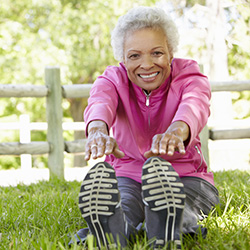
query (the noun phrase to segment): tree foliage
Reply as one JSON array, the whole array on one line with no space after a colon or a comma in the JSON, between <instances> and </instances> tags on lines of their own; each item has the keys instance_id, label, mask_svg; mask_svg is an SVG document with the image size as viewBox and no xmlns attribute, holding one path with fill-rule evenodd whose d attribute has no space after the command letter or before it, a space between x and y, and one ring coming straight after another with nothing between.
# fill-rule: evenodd
<instances>
[{"instance_id":1,"label":"tree foliage","mask_svg":"<svg viewBox=\"0 0 250 250\"><path fill-rule=\"evenodd\" d=\"M135 5L149 5L155 2L152 0L140 0L134 1L130 0L125 2L120 0L114 1L109 0L105 1L99 0L92 1L88 0L24 0L20 1L10 0L3 0L0 5L0 74L1 84L31 84L44 85L44 69L46 65L59 65L61 69L62 84L89 83L93 82L96 77L103 72L106 66L112 64L117 64L113 58L112 49L110 45L110 32L113 28L119 16ZM45 121L45 99L32 99L4 98L0 100L0 117L1 121L18 121L19 115L23 113L30 114L32 122L39 121ZM83 108L78 104L83 100L70 100L70 106L65 103L64 117L71 117L70 111L77 117L82 116ZM18 141L18 135L14 134L10 139L5 136L1 133L1 142ZM36 133L36 138L46 138L45 133ZM13 166L18 165L13 162Z\"/></svg>"},{"instance_id":2,"label":"tree foliage","mask_svg":"<svg viewBox=\"0 0 250 250\"><path fill-rule=\"evenodd\" d=\"M250 45L249 47L250 41L250 2L244 1L235 5L234 8L230 7L226 10L231 11L231 15L229 16L230 32L230 36L227 41L228 45L229 54L228 55L229 63L230 67L229 67L231 75L232 75L237 79L250 79Z\"/></svg>"},{"instance_id":3,"label":"tree foliage","mask_svg":"<svg viewBox=\"0 0 250 250\"><path fill-rule=\"evenodd\" d=\"M119 16L135 5L153 5L159 1L151 0L105 0L24 0L20 1L12 0L2 0L0 6L0 84L31 84L44 85L44 69L46 65L59 65L61 69L62 84L88 83L93 82L96 77L103 72L107 65L117 64L113 57L112 49L110 45L110 34ZM228 0L225 9L227 16L227 27L228 64L231 76L237 79L244 79L249 78L250 56L250 35L250 7L248 2L243 0ZM169 1L161 1L160 4L167 4L174 13L174 17L178 17L178 25L192 34L183 37L182 50L183 56L203 58L206 48L203 35L207 28L203 25L207 22L197 6L205 7L206 0L185 0ZM0 102L0 121L18 121L19 115L25 113L30 115L32 122L45 121L45 100L41 98L32 99L2 98ZM71 117L70 111L77 118L83 111L77 100L69 100L70 104L64 103L64 118ZM19 141L16 133L8 138L1 132L1 141ZM34 140L46 139L45 133L38 132L33 135ZM13 162L13 166L18 164Z\"/></svg>"}]
</instances>

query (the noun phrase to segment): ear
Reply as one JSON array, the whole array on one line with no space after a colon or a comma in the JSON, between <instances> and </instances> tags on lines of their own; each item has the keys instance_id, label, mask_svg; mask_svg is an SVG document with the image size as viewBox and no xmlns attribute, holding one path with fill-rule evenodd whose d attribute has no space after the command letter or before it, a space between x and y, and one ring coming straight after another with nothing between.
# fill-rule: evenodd
<instances>
[{"instance_id":1,"label":"ear","mask_svg":"<svg viewBox=\"0 0 250 250\"><path fill-rule=\"evenodd\" d=\"M170 55L170 57L169 61L170 65L172 64L173 56L172 52Z\"/></svg>"},{"instance_id":2,"label":"ear","mask_svg":"<svg viewBox=\"0 0 250 250\"><path fill-rule=\"evenodd\" d=\"M125 66L126 68L126 62L124 54L123 57L122 62Z\"/></svg>"}]
</instances>

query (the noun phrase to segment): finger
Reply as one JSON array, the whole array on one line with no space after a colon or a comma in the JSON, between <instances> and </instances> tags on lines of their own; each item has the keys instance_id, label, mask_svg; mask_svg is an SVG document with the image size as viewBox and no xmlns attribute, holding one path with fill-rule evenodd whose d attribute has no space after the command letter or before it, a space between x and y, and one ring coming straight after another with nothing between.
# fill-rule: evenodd
<instances>
[{"instance_id":1,"label":"finger","mask_svg":"<svg viewBox=\"0 0 250 250\"><path fill-rule=\"evenodd\" d=\"M114 152L115 143L110 140L109 139L106 143L105 152L106 155L112 154L113 150Z\"/></svg>"},{"instance_id":2,"label":"finger","mask_svg":"<svg viewBox=\"0 0 250 250\"><path fill-rule=\"evenodd\" d=\"M171 156L174 154L176 146L176 141L174 139L170 139L172 140L169 140L168 145L167 153L170 157Z\"/></svg>"},{"instance_id":3,"label":"finger","mask_svg":"<svg viewBox=\"0 0 250 250\"><path fill-rule=\"evenodd\" d=\"M174 154L175 150L175 146L171 145L169 145L168 148L167 155L172 156Z\"/></svg>"},{"instance_id":4,"label":"finger","mask_svg":"<svg viewBox=\"0 0 250 250\"><path fill-rule=\"evenodd\" d=\"M97 156L98 148L96 144L92 144L91 147L91 151L92 157L93 159L97 159L98 157Z\"/></svg>"},{"instance_id":5,"label":"finger","mask_svg":"<svg viewBox=\"0 0 250 250\"><path fill-rule=\"evenodd\" d=\"M150 149L148 152L147 150L144 154L144 157L149 158L153 156L155 156L159 154L154 154Z\"/></svg>"},{"instance_id":6,"label":"finger","mask_svg":"<svg viewBox=\"0 0 250 250\"><path fill-rule=\"evenodd\" d=\"M125 155L119 148L115 140L113 140L115 141L111 140L106 143L106 147L105 154L110 155L108 154L112 154L117 158L121 158L125 156Z\"/></svg>"},{"instance_id":7,"label":"finger","mask_svg":"<svg viewBox=\"0 0 250 250\"><path fill-rule=\"evenodd\" d=\"M178 150L181 154L185 154L186 153L184 144L182 143L184 142L179 142L178 145Z\"/></svg>"},{"instance_id":8,"label":"finger","mask_svg":"<svg viewBox=\"0 0 250 250\"><path fill-rule=\"evenodd\" d=\"M156 155L159 154L159 144L161 137L161 135L155 135L153 138L151 147L150 151L151 149L152 153Z\"/></svg>"},{"instance_id":9,"label":"finger","mask_svg":"<svg viewBox=\"0 0 250 250\"><path fill-rule=\"evenodd\" d=\"M103 142L99 142L101 143L98 143L97 148L97 158L98 158L103 156L105 151L105 144Z\"/></svg>"},{"instance_id":10,"label":"finger","mask_svg":"<svg viewBox=\"0 0 250 250\"><path fill-rule=\"evenodd\" d=\"M97 153L97 155L96 153L97 158L102 157L104 154L105 149L106 145L106 142L107 138L105 136L101 135L97 136L96 137Z\"/></svg>"},{"instance_id":11,"label":"finger","mask_svg":"<svg viewBox=\"0 0 250 250\"><path fill-rule=\"evenodd\" d=\"M85 159L87 162L90 158L91 154L90 148L88 144L86 144L85 149Z\"/></svg>"},{"instance_id":12,"label":"finger","mask_svg":"<svg viewBox=\"0 0 250 250\"><path fill-rule=\"evenodd\" d=\"M83 158L87 161L90 160L90 155L91 155L89 152L85 152L85 158Z\"/></svg>"},{"instance_id":13,"label":"finger","mask_svg":"<svg viewBox=\"0 0 250 250\"><path fill-rule=\"evenodd\" d=\"M167 152L167 146L169 142L169 136L165 135L164 136L161 140L159 144L159 153L162 154L166 154Z\"/></svg>"}]
</instances>

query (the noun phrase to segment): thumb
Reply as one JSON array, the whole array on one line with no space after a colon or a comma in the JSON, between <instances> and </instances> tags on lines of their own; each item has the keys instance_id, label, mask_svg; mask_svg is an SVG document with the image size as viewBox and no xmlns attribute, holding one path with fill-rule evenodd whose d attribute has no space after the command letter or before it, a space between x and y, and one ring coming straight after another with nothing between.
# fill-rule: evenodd
<instances>
[{"instance_id":1,"label":"thumb","mask_svg":"<svg viewBox=\"0 0 250 250\"><path fill-rule=\"evenodd\" d=\"M125 154L117 148L115 148L113 152L113 155L117 158L121 158L125 156Z\"/></svg>"},{"instance_id":2,"label":"thumb","mask_svg":"<svg viewBox=\"0 0 250 250\"><path fill-rule=\"evenodd\" d=\"M153 156L155 156L155 154L153 154L153 153L150 149L148 152L147 150L144 154L144 157L149 158Z\"/></svg>"}]
</instances>

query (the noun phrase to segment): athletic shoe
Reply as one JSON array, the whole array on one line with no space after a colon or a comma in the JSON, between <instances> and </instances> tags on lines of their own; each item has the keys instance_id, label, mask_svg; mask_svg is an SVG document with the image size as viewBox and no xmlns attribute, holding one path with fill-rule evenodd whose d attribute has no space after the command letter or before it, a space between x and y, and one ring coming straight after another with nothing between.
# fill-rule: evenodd
<instances>
[{"instance_id":1,"label":"athletic shoe","mask_svg":"<svg viewBox=\"0 0 250 250\"><path fill-rule=\"evenodd\" d=\"M121 208L120 195L118 190L117 181L114 169L106 162L100 162L90 169L83 181L81 187L79 197L79 207L83 217L87 223L91 233L95 236L97 247L103 247L108 248L110 245L115 243L116 246L126 246L127 240L126 241L127 233L127 224L123 212Z\"/></svg>"},{"instance_id":2,"label":"athletic shoe","mask_svg":"<svg viewBox=\"0 0 250 250\"><path fill-rule=\"evenodd\" d=\"M180 237L182 225L182 220L185 203L185 198L184 187L178 175L170 163L158 157L152 157L147 160L143 166L142 179L143 202L146 204L145 209L146 227L148 238L149 240L153 240L155 249L163 247L167 244L170 249L173 244L177 249L181 249L181 242Z\"/></svg>"}]
</instances>

